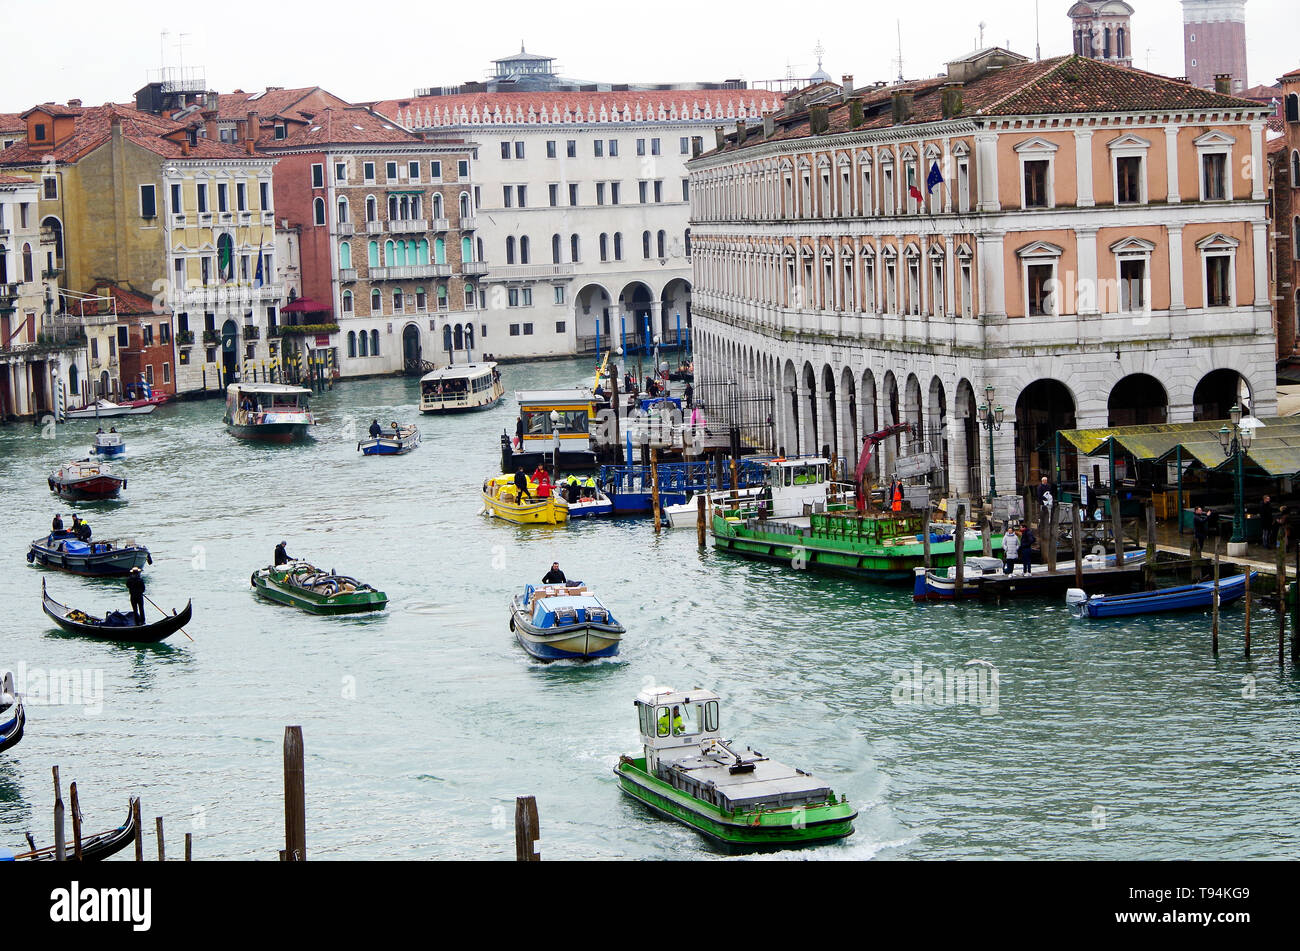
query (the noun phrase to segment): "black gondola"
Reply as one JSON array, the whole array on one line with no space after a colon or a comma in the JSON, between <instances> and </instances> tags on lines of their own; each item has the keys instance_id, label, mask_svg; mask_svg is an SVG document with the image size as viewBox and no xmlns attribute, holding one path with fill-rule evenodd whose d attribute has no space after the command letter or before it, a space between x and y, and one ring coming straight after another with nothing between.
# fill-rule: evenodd
<instances>
[{"instance_id":1,"label":"black gondola","mask_svg":"<svg viewBox=\"0 0 1300 951\"><path fill-rule=\"evenodd\" d=\"M162 641L188 623L192 614L192 602L188 602L185 608L178 614L174 613L155 622L143 624L108 624L104 618L96 618L51 599L42 580L43 606L45 613L61 627L69 632L105 640L133 643L156 643Z\"/></svg>"},{"instance_id":2,"label":"black gondola","mask_svg":"<svg viewBox=\"0 0 1300 951\"><path fill-rule=\"evenodd\" d=\"M102 861L121 851L134 841L136 834L136 798L132 797L129 802L127 820L123 825L108 831L82 837L82 862ZM55 845L14 855L14 860L56 861ZM70 837L65 844L65 860L75 860L73 841Z\"/></svg>"},{"instance_id":3,"label":"black gondola","mask_svg":"<svg viewBox=\"0 0 1300 951\"><path fill-rule=\"evenodd\" d=\"M25 712L21 699L17 694L12 672L6 671L0 684L0 737L0 753L18 744L23 737L25 726Z\"/></svg>"}]
</instances>

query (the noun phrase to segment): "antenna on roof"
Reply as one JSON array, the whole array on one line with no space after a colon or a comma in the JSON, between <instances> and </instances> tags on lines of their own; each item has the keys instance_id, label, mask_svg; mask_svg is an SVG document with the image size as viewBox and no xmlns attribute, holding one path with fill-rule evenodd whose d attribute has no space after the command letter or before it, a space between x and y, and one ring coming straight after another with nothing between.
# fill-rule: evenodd
<instances>
[{"instance_id":1,"label":"antenna on roof","mask_svg":"<svg viewBox=\"0 0 1300 951\"><path fill-rule=\"evenodd\" d=\"M898 45L898 52L896 60L898 68L898 83L904 82L903 65L904 65L901 41L901 20L896 20L897 41Z\"/></svg>"},{"instance_id":2,"label":"antenna on roof","mask_svg":"<svg viewBox=\"0 0 1300 951\"><path fill-rule=\"evenodd\" d=\"M984 34L987 23L981 20L978 25L979 31L979 36L977 49L984 49Z\"/></svg>"},{"instance_id":3,"label":"antenna on roof","mask_svg":"<svg viewBox=\"0 0 1300 951\"><path fill-rule=\"evenodd\" d=\"M160 70L165 68L165 52L166 40L169 34L168 30L163 30L160 34Z\"/></svg>"},{"instance_id":4,"label":"antenna on roof","mask_svg":"<svg viewBox=\"0 0 1300 951\"><path fill-rule=\"evenodd\" d=\"M1036 61L1041 61L1040 23L1039 6L1039 0L1035 0L1035 13ZM1007 47L1010 48L1010 42Z\"/></svg>"}]
</instances>

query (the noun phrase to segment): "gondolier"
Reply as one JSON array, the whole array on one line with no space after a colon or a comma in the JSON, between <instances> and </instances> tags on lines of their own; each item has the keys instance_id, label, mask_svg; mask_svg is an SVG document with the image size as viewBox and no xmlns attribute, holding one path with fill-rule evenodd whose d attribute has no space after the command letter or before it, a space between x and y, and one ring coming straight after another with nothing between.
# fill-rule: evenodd
<instances>
[{"instance_id":1,"label":"gondolier","mask_svg":"<svg viewBox=\"0 0 1300 951\"><path fill-rule=\"evenodd\" d=\"M143 624L145 620L144 599L146 585L139 567L133 567L127 581L127 587L130 597L132 611L138 624Z\"/></svg>"}]
</instances>

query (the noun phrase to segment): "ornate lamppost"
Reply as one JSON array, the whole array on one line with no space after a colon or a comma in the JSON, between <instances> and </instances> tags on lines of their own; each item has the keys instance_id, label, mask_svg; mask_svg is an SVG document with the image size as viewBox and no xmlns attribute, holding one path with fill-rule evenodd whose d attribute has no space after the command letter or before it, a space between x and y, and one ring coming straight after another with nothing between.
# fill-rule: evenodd
<instances>
[{"instance_id":1,"label":"ornate lamppost","mask_svg":"<svg viewBox=\"0 0 1300 951\"><path fill-rule=\"evenodd\" d=\"M1235 488L1235 505L1233 523L1233 534L1230 542L1235 545L1244 545L1246 541L1244 501L1244 458L1250 447L1254 435L1250 426L1240 426L1243 414L1240 404L1234 404L1230 411L1231 427L1225 425L1219 431L1219 440L1226 457L1233 460Z\"/></svg>"},{"instance_id":2,"label":"ornate lamppost","mask_svg":"<svg viewBox=\"0 0 1300 951\"><path fill-rule=\"evenodd\" d=\"M990 384L985 387L985 402L977 407L979 425L985 429L988 435L989 471L989 489L987 497L987 503L992 504L996 496L996 490L994 466L994 453L993 432L1001 429L1004 420L1005 412L1003 406L994 404L995 388Z\"/></svg>"}]
</instances>

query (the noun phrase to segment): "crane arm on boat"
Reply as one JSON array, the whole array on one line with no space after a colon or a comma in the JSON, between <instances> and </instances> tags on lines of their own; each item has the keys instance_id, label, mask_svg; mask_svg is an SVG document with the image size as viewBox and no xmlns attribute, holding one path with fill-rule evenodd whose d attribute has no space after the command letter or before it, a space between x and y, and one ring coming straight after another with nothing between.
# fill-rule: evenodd
<instances>
[{"instance_id":1,"label":"crane arm on boat","mask_svg":"<svg viewBox=\"0 0 1300 951\"><path fill-rule=\"evenodd\" d=\"M857 509L860 513L865 511L867 493L864 481L866 472L878 444L893 436L911 432L912 426L910 422L901 422L865 436L855 473L854 483L856 490L856 498L855 502Z\"/></svg>"}]
</instances>

